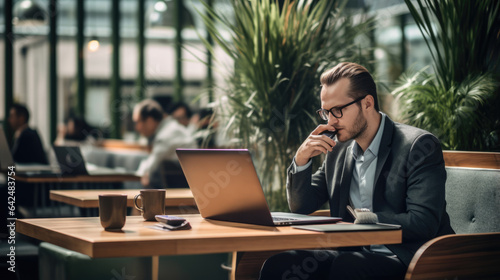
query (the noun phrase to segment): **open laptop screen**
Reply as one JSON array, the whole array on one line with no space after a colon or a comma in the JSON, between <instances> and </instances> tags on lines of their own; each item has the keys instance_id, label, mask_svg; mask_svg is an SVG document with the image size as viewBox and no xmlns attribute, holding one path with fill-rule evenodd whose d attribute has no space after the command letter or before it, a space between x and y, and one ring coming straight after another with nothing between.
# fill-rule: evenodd
<instances>
[{"instance_id":1,"label":"open laptop screen","mask_svg":"<svg viewBox=\"0 0 500 280\"><path fill-rule=\"evenodd\" d=\"M217 220L264 225L281 225L323 223L337 222L341 218L331 217L315 217L304 215L285 213L271 213L268 206L249 151L245 149L177 149L178 158L202 217Z\"/></svg>"},{"instance_id":2,"label":"open laptop screen","mask_svg":"<svg viewBox=\"0 0 500 280\"><path fill-rule=\"evenodd\" d=\"M3 127L0 126L0 170L5 171L10 166L14 166L14 161L9 147Z\"/></svg>"}]
</instances>

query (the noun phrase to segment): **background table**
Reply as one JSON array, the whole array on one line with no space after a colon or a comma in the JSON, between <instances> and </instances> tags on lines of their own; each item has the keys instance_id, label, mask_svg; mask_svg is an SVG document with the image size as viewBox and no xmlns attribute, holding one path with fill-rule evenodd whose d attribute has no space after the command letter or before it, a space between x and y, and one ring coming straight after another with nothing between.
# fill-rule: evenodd
<instances>
[{"instance_id":1,"label":"background table","mask_svg":"<svg viewBox=\"0 0 500 280\"><path fill-rule=\"evenodd\" d=\"M127 207L134 207L133 202L135 195L140 194L140 189L124 189L120 190L112 189L103 189L99 190L50 190L50 199L56 201L65 203L82 208L98 208L98 194L127 194ZM179 214L198 213L197 207L190 189L177 189L173 188L171 189L166 189L166 197L165 202L166 210L166 214Z\"/></svg>"},{"instance_id":2,"label":"background table","mask_svg":"<svg viewBox=\"0 0 500 280\"><path fill-rule=\"evenodd\" d=\"M16 174L15 178L16 182L17 206L18 204L19 217L49 217L72 216L80 216L80 211L76 208L67 206L65 207L58 205L49 199L49 194L50 190L74 189L123 189L123 183L132 181L138 183L141 177L126 173L127 174L99 175L60 176L51 177L41 176L25 176Z\"/></svg>"},{"instance_id":3,"label":"background table","mask_svg":"<svg viewBox=\"0 0 500 280\"><path fill-rule=\"evenodd\" d=\"M16 175L15 177L17 181L36 184L39 183L119 183L127 181L140 181L141 177L131 174L125 173L127 174L117 174L95 175L88 175L66 176L59 176L49 177L41 175L42 176L34 176Z\"/></svg>"}]
</instances>

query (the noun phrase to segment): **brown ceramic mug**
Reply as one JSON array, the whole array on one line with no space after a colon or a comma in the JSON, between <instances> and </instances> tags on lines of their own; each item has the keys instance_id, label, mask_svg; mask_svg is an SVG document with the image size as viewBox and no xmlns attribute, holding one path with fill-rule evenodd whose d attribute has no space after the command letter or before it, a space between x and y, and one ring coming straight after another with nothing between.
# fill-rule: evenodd
<instances>
[{"instance_id":1,"label":"brown ceramic mug","mask_svg":"<svg viewBox=\"0 0 500 280\"><path fill-rule=\"evenodd\" d=\"M99 197L99 215L101 224L105 230L119 230L125 225L127 209L127 195L123 194L100 194Z\"/></svg>"},{"instance_id":2,"label":"brown ceramic mug","mask_svg":"<svg viewBox=\"0 0 500 280\"><path fill-rule=\"evenodd\" d=\"M155 215L165 215L165 199L166 191L163 189L144 189L140 191L140 194L136 195L134 199L134 204L135 208L142 212L143 218L147 221L155 221ZM137 199L141 196L141 201L142 207L138 205Z\"/></svg>"}]
</instances>

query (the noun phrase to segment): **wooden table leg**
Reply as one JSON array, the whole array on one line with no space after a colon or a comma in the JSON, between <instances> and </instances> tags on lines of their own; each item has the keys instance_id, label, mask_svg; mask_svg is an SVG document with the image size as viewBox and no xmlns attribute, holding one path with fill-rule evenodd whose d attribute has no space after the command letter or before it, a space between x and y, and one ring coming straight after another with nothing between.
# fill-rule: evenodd
<instances>
[{"instance_id":1,"label":"wooden table leg","mask_svg":"<svg viewBox=\"0 0 500 280\"><path fill-rule=\"evenodd\" d=\"M232 253L231 270L230 280L234 280L236 279L236 275L237 261L238 252L234 251Z\"/></svg>"},{"instance_id":2,"label":"wooden table leg","mask_svg":"<svg viewBox=\"0 0 500 280\"><path fill-rule=\"evenodd\" d=\"M158 280L159 264L159 256L152 256L152 280Z\"/></svg>"}]
</instances>

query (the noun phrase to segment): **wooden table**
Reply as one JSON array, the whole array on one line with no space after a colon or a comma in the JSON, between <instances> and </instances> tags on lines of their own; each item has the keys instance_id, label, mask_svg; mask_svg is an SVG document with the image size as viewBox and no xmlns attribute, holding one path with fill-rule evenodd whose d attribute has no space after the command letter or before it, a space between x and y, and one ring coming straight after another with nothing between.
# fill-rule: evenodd
<instances>
[{"instance_id":1,"label":"wooden table","mask_svg":"<svg viewBox=\"0 0 500 280\"><path fill-rule=\"evenodd\" d=\"M50 199L56 201L65 203L82 208L98 208L98 194L127 194L127 207L134 207L133 201L135 196L140 193L140 189L123 189L119 190L113 189L113 190L102 189L98 190L50 190ZM166 189L166 197L165 201L166 211L167 214L192 213L198 213L197 207L190 189L173 188L171 189Z\"/></svg>"},{"instance_id":2,"label":"wooden table","mask_svg":"<svg viewBox=\"0 0 500 280\"><path fill-rule=\"evenodd\" d=\"M40 176L30 176L16 175L15 178L18 181L29 183L112 183L128 181L140 181L141 177L131 174L115 174L111 175L88 175L66 176L56 176L52 177Z\"/></svg>"},{"instance_id":3,"label":"wooden table","mask_svg":"<svg viewBox=\"0 0 500 280\"><path fill-rule=\"evenodd\" d=\"M382 231L344 232L317 232L301 230L290 227L269 227L217 221L206 220L197 215L183 215L191 223L192 229L185 231L163 231L147 228L156 222L147 222L137 216L129 216L123 229L119 232L109 232L103 230L98 217L82 218L32 219L17 219L16 229L19 233L97 258L106 257L153 256L153 279L157 275L158 255L177 255L234 252L247 252L294 249L321 248L352 246L363 246L373 244L393 244L401 242L402 235L401 230Z\"/></svg>"}]
</instances>

